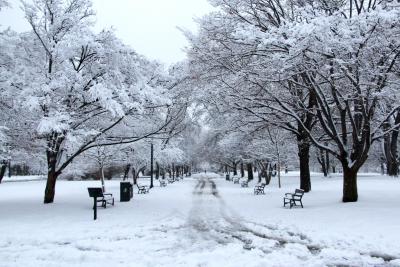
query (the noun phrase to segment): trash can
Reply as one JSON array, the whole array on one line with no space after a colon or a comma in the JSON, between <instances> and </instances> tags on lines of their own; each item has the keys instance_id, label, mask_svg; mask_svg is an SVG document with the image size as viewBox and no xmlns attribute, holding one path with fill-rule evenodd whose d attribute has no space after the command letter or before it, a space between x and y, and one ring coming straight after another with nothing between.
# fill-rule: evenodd
<instances>
[{"instance_id":1,"label":"trash can","mask_svg":"<svg viewBox=\"0 0 400 267\"><path fill-rule=\"evenodd\" d=\"M229 181L230 181L230 175L228 173L226 176L226 180Z\"/></svg>"},{"instance_id":2,"label":"trash can","mask_svg":"<svg viewBox=\"0 0 400 267\"><path fill-rule=\"evenodd\" d=\"M132 184L129 182L121 182L120 185L120 201L122 202L126 202L130 201L130 200L133 196L133 191Z\"/></svg>"}]
</instances>

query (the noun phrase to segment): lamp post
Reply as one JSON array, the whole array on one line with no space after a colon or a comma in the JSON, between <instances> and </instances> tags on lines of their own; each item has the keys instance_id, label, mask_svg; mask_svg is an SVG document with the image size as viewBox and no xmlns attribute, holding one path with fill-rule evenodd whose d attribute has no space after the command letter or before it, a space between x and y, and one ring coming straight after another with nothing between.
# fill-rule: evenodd
<instances>
[{"instance_id":1,"label":"lamp post","mask_svg":"<svg viewBox=\"0 0 400 267\"><path fill-rule=\"evenodd\" d=\"M151 162L150 169L151 173L150 188L153 188L153 166L154 156L153 149L154 151L153 144L152 142L151 144Z\"/></svg>"}]
</instances>

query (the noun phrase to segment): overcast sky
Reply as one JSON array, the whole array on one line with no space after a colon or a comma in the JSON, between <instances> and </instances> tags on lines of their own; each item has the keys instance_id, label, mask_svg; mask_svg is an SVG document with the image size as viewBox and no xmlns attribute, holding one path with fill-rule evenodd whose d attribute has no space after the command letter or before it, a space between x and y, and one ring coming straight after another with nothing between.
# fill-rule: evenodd
<instances>
[{"instance_id":1,"label":"overcast sky","mask_svg":"<svg viewBox=\"0 0 400 267\"><path fill-rule=\"evenodd\" d=\"M94 6L97 13L97 19L96 30L113 26L116 30L118 36L124 40L124 42L130 45L138 52L143 54L152 59L157 59L168 64L184 59L185 55L181 49L187 45L185 38L177 28L177 26L194 31L198 28L192 18L200 17L212 10L212 7L208 4L207 0L93 0ZM29 30L29 25L24 21L23 14L19 7L19 0L10 0L9 2L13 5L13 9L5 9L0 12L0 25L8 27L8 26L17 31L22 31Z\"/></svg>"}]
</instances>

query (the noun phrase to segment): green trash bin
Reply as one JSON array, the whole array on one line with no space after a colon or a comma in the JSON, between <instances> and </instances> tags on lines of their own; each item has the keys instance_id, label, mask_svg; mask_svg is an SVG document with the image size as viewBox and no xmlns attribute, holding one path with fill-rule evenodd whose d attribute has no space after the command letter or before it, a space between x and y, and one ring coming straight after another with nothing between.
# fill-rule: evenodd
<instances>
[{"instance_id":1,"label":"green trash bin","mask_svg":"<svg viewBox=\"0 0 400 267\"><path fill-rule=\"evenodd\" d=\"M130 200L133 196L133 188L131 183L129 182L121 182L120 185L120 201L122 202L126 202L130 201Z\"/></svg>"}]
</instances>

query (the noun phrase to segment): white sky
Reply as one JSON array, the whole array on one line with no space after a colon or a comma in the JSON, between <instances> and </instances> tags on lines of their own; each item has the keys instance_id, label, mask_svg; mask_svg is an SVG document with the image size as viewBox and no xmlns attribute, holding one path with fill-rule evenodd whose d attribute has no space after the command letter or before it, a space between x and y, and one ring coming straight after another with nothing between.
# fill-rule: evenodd
<instances>
[{"instance_id":1,"label":"white sky","mask_svg":"<svg viewBox=\"0 0 400 267\"><path fill-rule=\"evenodd\" d=\"M112 26L116 29L116 33L118 37L131 46L138 52L152 59L157 59L168 64L184 59L185 55L182 50L187 44L185 38L176 26L194 31L198 28L192 18L200 17L212 10L212 7L208 4L207 0L93 0L94 8L97 13L97 20L96 29L108 28ZM19 0L10 0L9 2L13 5L13 9L5 9L0 12L0 25L11 28L19 32L29 30L29 25L24 21L23 14L19 7L20 3Z\"/></svg>"}]
</instances>

